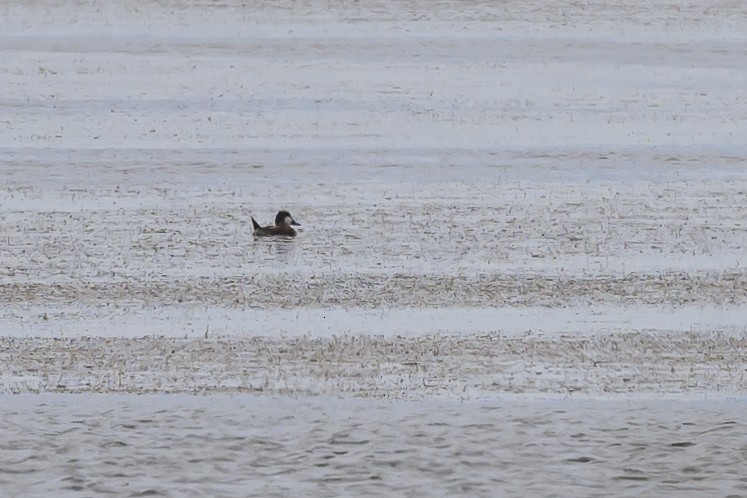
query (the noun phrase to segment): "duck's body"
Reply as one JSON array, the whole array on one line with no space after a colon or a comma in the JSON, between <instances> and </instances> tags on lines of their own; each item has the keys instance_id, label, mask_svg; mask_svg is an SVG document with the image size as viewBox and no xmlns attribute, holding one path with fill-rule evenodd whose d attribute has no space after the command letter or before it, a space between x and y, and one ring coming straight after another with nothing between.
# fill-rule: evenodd
<instances>
[{"instance_id":1,"label":"duck's body","mask_svg":"<svg viewBox=\"0 0 747 498\"><path fill-rule=\"evenodd\" d=\"M274 226L267 226L263 227L251 216L254 231L253 234L255 237L264 236L281 236L294 237L297 233L295 229L291 226L299 226L299 223L295 222L295 221L288 211L279 211L276 216Z\"/></svg>"}]
</instances>

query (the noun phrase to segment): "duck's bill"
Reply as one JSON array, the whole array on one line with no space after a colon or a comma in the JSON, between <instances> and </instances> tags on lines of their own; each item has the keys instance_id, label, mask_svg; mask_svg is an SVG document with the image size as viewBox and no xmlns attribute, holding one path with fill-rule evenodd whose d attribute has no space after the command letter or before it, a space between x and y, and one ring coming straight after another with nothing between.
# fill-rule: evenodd
<instances>
[{"instance_id":1,"label":"duck's bill","mask_svg":"<svg viewBox=\"0 0 747 498\"><path fill-rule=\"evenodd\" d=\"M302 226L294 220L292 222L291 220L291 225L296 226Z\"/></svg>"}]
</instances>

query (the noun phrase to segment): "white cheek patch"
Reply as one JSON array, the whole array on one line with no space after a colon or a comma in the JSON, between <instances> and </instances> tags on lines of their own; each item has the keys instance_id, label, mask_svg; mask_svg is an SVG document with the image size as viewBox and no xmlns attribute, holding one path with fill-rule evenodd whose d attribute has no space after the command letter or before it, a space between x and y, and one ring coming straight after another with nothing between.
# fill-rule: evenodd
<instances>
[{"instance_id":1,"label":"white cheek patch","mask_svg":"<svg viewBox=\"0 0 747 498\"><path fill-rule=\"evenodd\" d=\"M289 216L285 218L284 223L287 225L289 225L293 222L292 217L289 217Z\"/></svg>"}]
</instances>

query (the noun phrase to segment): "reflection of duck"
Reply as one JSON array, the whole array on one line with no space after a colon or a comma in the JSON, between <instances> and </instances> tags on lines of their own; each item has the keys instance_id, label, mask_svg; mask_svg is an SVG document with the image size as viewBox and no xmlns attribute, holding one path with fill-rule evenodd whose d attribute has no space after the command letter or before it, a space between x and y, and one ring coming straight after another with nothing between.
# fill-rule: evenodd
<instances>
[{"instance_id":1,"label":"reflection of duck","mask_svg":"<svg viewBox=\"0 0 747 498\"><path fill-rule=\"evenodd\" d=\"M293 226L300 226L300 224L296 222L288 211L282 210L277 213L275 220L275 226L269 226L263 227L259 225L255 219L251 217L254 229L253 236L286 236L293 237L297 234L296 230L291 227Z\"/></svg>"}]
</instances>

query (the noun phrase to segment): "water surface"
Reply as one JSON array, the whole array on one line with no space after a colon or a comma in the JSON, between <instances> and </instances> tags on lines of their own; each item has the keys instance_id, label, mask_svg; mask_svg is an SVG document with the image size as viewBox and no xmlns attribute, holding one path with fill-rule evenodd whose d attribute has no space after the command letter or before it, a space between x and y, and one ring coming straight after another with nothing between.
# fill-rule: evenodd
<instances>
[{"instance_id":1,"label":"water surface","mask_svg":"<svg viewBox=\"0 0 747 498\"><path fill-rule=\"evenodd\" d=\"M542 399L504 396L490 400L402 402L310 397L127 395L27 395L1 398L0 484L6 496L39 496L50 494L69 496L279 496L583 496L745 496L747 487L743 469L747 463L747 407L743 401L720 399Z\"/></svg>"}]
</instances>

